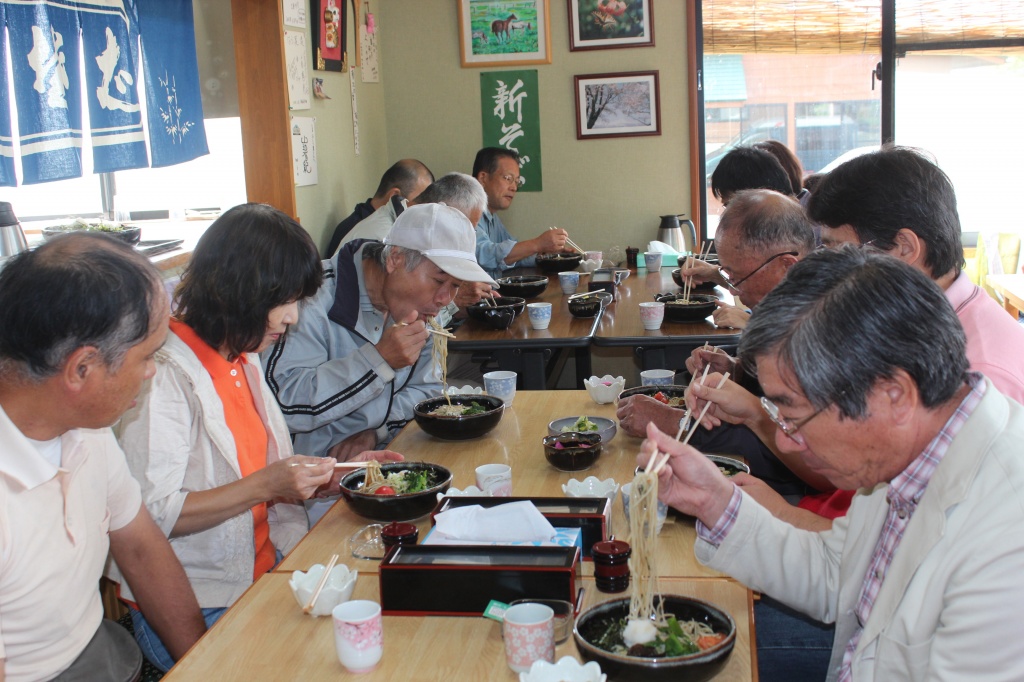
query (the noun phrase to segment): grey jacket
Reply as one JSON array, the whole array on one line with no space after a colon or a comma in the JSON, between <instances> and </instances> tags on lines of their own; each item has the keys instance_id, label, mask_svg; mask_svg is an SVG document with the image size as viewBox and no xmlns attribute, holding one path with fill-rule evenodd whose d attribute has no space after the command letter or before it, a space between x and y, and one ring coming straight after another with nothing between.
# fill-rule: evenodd
<instances>
[{"instance_id":1,"label":"grey jacket","mask_svg":"<svg viewBox=\"0 0 1024 682\"><path fill-rule=\"evenodd\" d=\"M415 366L393 370L375 348L390 320L373 307L367 294L363 273L362 250L367 241L357 240L344 244L332 259L324 262L324 282L317 294L302 303L298 323L273 347L263 353L267 383L276 396L294 439L295 452L306 455L325 456L330 447L355 434L371 428L377 431L378 447L386 444L413 416L413 408L419 402L441 392L440 371L432 359L432 343L425 344Z\"/></svg>"}]
</instances>

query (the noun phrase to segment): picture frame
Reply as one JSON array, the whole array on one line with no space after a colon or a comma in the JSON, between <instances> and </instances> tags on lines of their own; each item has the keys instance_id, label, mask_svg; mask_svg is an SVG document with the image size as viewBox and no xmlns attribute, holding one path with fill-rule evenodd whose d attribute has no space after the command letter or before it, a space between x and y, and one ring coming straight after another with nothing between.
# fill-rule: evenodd
<instances>
[{"instance_id":1,"label":"picture frame","mask_svg":"<svg viewBox=\"0 0 1024 682\"><path fill-rule=\"evenodd\" d=\"M628 2L621 0L567 0L570 51L579 51L605 49L654 46L653 0L632 0Z\"/></svg>"},{"instance_id":2,"label":"picture frame","mask_svg":"<svg viewBox=\"0 0 1024 682\"><path fill-rule=\"evenodd\" d=\"M310 0L310 22L313 66L314 70L344 72L348 69L346 42L349 18L346 11L347 0Z\"/></svg>"},{"instance_id":3,"label":"picture frame","mask_svg":"<svg viewBox=\"0 0 1024 682\"><path fill-rule=\"evenodd\" d=\"M576 103L576 118L577 140L589 139L661 135L660 110L659 71L646 71L580 75L574 76L574 92Z\"/></svg>"},{"instance_id":4,"label":"picture frame","mask_svg":"<svg viewBox=\"0 0 1024 682\"><path fill-rule=\"evenodd\" d=\"M550 0L455 0L458 4L459 38L461 64L463 68L504 66L551 64L550 22Z\"/></svg>"}]
</instances>

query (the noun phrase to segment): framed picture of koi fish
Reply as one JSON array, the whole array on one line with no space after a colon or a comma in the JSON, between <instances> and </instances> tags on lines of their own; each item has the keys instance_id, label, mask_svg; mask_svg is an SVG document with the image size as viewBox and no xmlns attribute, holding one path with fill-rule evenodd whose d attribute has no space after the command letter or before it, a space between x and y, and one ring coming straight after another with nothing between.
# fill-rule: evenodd
<instances>
[{"instance_id":1,"label":"framed picture of koi fish","mask_svg":"<svg viewBox=\"0 0 1024 682\"><path fill-rule=\"evenodd\" d=\"M652 0L567 0L569 24L569 42L571 51L634 47L654 46L654 36Z\"/></svg>"}]
</instances>

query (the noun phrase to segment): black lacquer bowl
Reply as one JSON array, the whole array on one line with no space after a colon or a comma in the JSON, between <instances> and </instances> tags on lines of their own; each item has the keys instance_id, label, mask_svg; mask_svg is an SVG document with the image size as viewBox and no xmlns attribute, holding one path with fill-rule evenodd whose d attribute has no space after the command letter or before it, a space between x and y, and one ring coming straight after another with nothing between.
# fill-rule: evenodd
<instances>
[{"instance_id":1,"label":"black lacquer bowl","mask_svg":"<svg viewBox=\"0 0 1024 682\"><path fill-rule=\"evenodd\" d=\"M516 297L495 297L492 302L489 298L466 307L466 311L469 317L484 323L495 329L507 329L518 315L524 311L526 303L524 298Z\"/></svg>"},{"instance_id":2,"label":"black lacquer bowl","mask_svg":"<svg viewBox=\"0 0 1024 682\"><path fill-rule=\"evenodd\" d=\"M682 294L657 294L654 299L665 303L665 312L664 319L668 322L698 322L703 320L713 313L717 306L717 297L710 295L690 295L688 299L684 300Z\"/></svg>"},{"instance_id":3,"label":"black lacquer bowl","mask_svg":"<svg viewBox=\"0 0 1024 682\"><path fill-rule=\"evenodd\" d=\"M712 281L696 284L695 282L691 287L691 291L704 292L709 292L714 290L717 285ZM672 271L672 277L675 283L682 289L685 285L684 281L680 274L682 268L677 268Z\"/></svg>"},{"instance_id":4,"label":"black lacquer bowl","mask_svg":"<svg viewBox=\"0 0 1024 682\"><path fill-rule=\"evenodd\" d=\"M577 432L565 432L555 435L550 435L543 438L543 443L546 460L555 468L562 471L580 471L590 468L598 459L603 449L601 434L594 432L583 433Z\"/></svg>"},{"instance_id":5,"label":"black lacquer bowl","mask_svg":"<svg viewBox=\"0 0 1024 682\"><path fill-rule=\"evenodd\" d=\"M342 478L340 483L342 495L350 507L356 514L372 520L381 521L405 521L419 518L429 513L437 504L437 493L443 493L450 487L452 480L452 472L445 467L431 463L402 461L381 464L382 474L387 474L405 470L416 471L427 470L429 487L421 492L397 495L379 495L359 492L365 480L365 469L354 470Z\"/></svg>"},{"instance_id":6,"label":"black lacquer bowl","mask_svg":"<svg viewBox=\"0 0 1024 682\"><path fill-rule=\"evenodd\" d=\"M450 399L452 404L467 405L476 402L488 409L484 413L466 416L446 417L429 414L449 402L442 396L427 399L417 404L414 409L414 419L424 432L444 440L466 440L480 437L491 431L501 420L504 409L504 402L499 398L484 394L466 394L464 395L452 395Z\"/></svg>"},{"instance_id":7,"label":"black lacquer bowl","mask_svg":"<svg viewBox=\"0 0 1024 682\"><path fill-rule=\"evenodd\" d=\"M543 275L525 275L523 276L513 276L500 278L496 280L500 288L500 292L502 296L513 297L520 297L524 299L534 298L544 292L548 284L548 277Z\"/></svg>"},{"instance_id":8,"label":"black lacquer bowl","mask_svg":"<svg viewBox=\"0 0 1024 682\"><path fill-rule=\"evenodd\" d=\"M582 261L583 257L580 253L562 252L564 253L541 254L536 257L536 263L538 268L543 272L547 274L553 274L576 269Z\"/></svg>"},{"instance_id":9,"label":"black lacquer bowl","mask_svg":"<svg viewBox=\"0 0 1024 682\"><path fill-rule=\"evenodd\" d=\"M649 386L641 386L628 389L621 392L618 397L618 401L634 395L644 395L651 397L660 392L668 399L677 398L681 400L685 396L686 386L676 385L653 385ZM686 405L674 405L684 410Z\"/></svg>"},{"instance_id":10,"label":"black lacquer bowl","mask_svg":"<svg viewBox=\"0 0 1024 682\"><path fill-rule=\"evenodd\" d=\"M735 623L728 613L709 603L688 597L668 594L659 596L664 600L664 613L673 615L680 621L693 619L707 623L717 633L727 634L725 639L713 647L695 654L670 657L643 657L611 653L592 644L604 632L606 619L628 619L630 601L629 597L599 604L581 613L577 618L573 633L578 650L584 660L596 660L609 680L645 682L702 682L711 678L723 668L735 645L736 635Z\"/></svg>"}]
</instances>

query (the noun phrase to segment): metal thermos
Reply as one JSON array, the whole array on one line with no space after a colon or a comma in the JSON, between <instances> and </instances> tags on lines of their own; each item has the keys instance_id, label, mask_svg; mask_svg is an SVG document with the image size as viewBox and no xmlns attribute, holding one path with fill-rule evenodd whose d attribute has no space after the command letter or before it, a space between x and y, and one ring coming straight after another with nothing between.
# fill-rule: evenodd
<instances>
[{"instance_id":1,"label":"metal thermos","mask_svg":"<svg viewBox=\"0 0 1024 682\"><path fill-rule=\"evenodd\" d=\"M0 259L6 259L28 249L28 245L24 232L13 211L11 204L7 202L0 202Z\"/></svg>"},{"instance_id":2,"label":"metal thermos","mask_svg":"<svg viewBox=\"0 0 1024 682\"><path fill-rule=\"evenodd\" d=\"M691 253L695 250L696 238L694 225L690 220L686 219L684 214L660 216L661 221L659 226L657 240L667 244L679 253ZM683 217L682 223L678 218Z\"/></svg>"}]
</instances>

